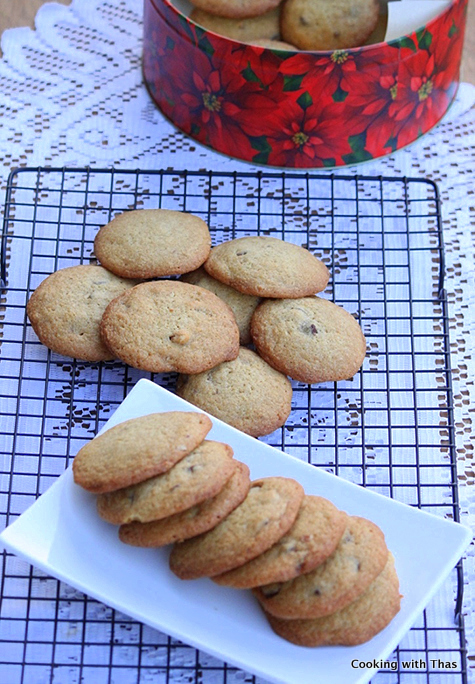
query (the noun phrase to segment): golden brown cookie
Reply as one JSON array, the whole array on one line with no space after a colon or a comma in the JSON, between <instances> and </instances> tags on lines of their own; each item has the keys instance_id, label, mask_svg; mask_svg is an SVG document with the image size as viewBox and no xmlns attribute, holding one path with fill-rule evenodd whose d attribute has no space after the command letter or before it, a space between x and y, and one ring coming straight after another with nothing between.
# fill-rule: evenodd
<instances>
[{"instance_id":1,"label":"golden brown cookie","mask_svg":"<svg viewBox=\"0 0 475 684\"><path fill-rule=\"evenodd\" d=\"M351 646L361 644L368 641L385 628L400 610L401 596L399 592L399 583L391 554L384 569L361 596L343 609L328 616L319 618L293 620L281 619L266 613L270 624L275 633L294 644L311 647L327 645L340 645Z\"/></svg>"},{"instance_id":2,"label":"golden brown cookie","mask_svg":"<svg viewBox=\"0 0 475 684\"><path fill-rule=\"evenodd\" d=\"M273 546L265 552L242 566L212 578L216 583L237 588L250 588L276 582L284 582L312 570L326 560L335 550L346 528L348 515L337 509L330 501L321 497L305 495L299 513L291 529Z\"/></svg>"},{"instance_id":3,"label":"golden brown cookie","mask_svg":"<svg viewBox=\"0 0 475 684\"><path fill-rule=\"evenodd\" d=\"M110 271L122 277L146 279L180 274L196 269L206 260L210 252L211 240L208 227L202 219L190 213L162 209L144 209L125 212L117 216L109 223L101 228L97 234L94 243L95 254L100 263Z\"/></svg>"},{"instance_id":4,"label":"golden brown cookie","mask_svg":"<svg viewBox=\"0 0 475 684\"><path fill-rule=\"evenodd\" d=\"M241 346L238 357L234 360L225 362L203 373L178 377L177 394L186 400L223 421L255 437L269 434L285 423L291 411L292 391L291 384L287 377L273 368L254 352Z\"/></svg>"},{"instance_id":5,"label":"golden brown cookie","mask_svg":"<svg viewBox=\"0 0 475 684\"><path fill-rule=\"evenodd\" d=\"M296 380L309 383L315 383L348 379L354 376L363 363L366 352L366 341L358 322L344 309L331 302L319 297L308 297L299 299L278 300L262 302L257 308L251 321L251 333L258 353L274 368Z\"/></svg>"},{"instance_id":6,"label":"golden brown cookie","mask_svg":"<svg viewBox=\"0 0 475 684\"><path fill-rule=\"evenodd\" d=\"M241 345L246 345L251 343L250 325L252 316L255 309L261 300L259 297L244 294L215 279L207 273L205 269L202 267L194 271L183 276L182 281L202 287L212 292L226 302L233 312L240 332L240 341Z\"/></svg>"},{"instance_id":7,"label":"golden brown cookie","mask_svg":"<svg viewBox=\"0 0 475 684\"><path fill-rule=\"evenodd\" d=\"M267 477L252 482L248 495L234 511L211 531L178 544L173 547L170 557L170 568L180 579L192 579L205 576L211 577L243 564L268 549L290 529L297 515L304 493L303 488L295 480L279 477Z\"/></svg>"},{"instance_id":8,"label":"golden brown cookie","mask_svg":"<svg viewBox=\"0 0 475 684\"><path fill-rule=\"evenodd\" d=\"M56 353L88 361L96 362L116 358L103 342L100 335L100 322L105 309L112 300L138 283L122 279L100 266L94 265L79 265L62 269L53 273L44 280L33 293L27 305L27 313L34 330L42 343Z\"/></svg>"},{"instance_id":9,"label":"golden brown cookie","mask_svg":"<svg viewBox=\"0 0 475 684\"><path fill-rule=\"evenodd\" d=\"M176 463L199 446L212 427L212 422L207 416L194 412L172 412L156 413L125 421L96 437L79 450L73 462L74 481L85 489L95 493L105 493L132 485L167 471Z\"/></svg>"},{"instance_id":10,"label":"golden brown cookie","mask_svg":"<svg viewBox=\"0 0 475 684\"><path fill-rule=\"evenodd\" d=\"M307 619L320 617L331 614L342 609L360 596L383 570L388 558L388 551L382 531L372 522L363 518L353 516L348 518L347 528L334 553L322 564L310 572L284 583L270 584L254 589L253 592L266 612L281 618L290 619Z\"/></svg>"},{"instance_id":11,"label":"golden brown cookie","mask_svg":"<svg viewBox=\"0 0 475 684\"><path fill-rule=\"evenodd\" d=\"M304 297L322 291L327 285L329 278L329 271L323 262L306 249L290 242L267 236L244 237L222 243L212 249L209 257L204 266L207 272L215 278L244 293L257 296L272 298L293 298Z\"/></svg>"},{"instance_id":12,"label":"golden brown cookie","mask_svg":"<svg viewBox=\"0 0 475 684\"><path fill-rule=\"evenodd\" d=\"M235 460L235 470L229 479L217 495L193 507L169 517L146 523L133 522L121 526L119 530L119 538L125 543L136 546L147 547L159 547L193 537L212 529L243 501L247 494L250 486L249 469L244 463Z\"/></svg>"},{"instance_id":13,"label":"golden brown cookie","mask_svg":"<svg viewBox=\"0 0 475 684\"><path fill-rule=\"evenodd\" d=\"M236 358L239 351L239 331L232 311L222 300L207 290L184 282L163 280L140 284L112 302L107 308L101 321L101 336L113 354L131 366L154 372L176 371L182 373L198 373L211 368L224 361Z\"/></svg>"},{"instance_id":14,"label":"golden brown cookie","mask_svg":"<svg viewBox=\"0 0 475 684\"><path fill-rule=\"evenodd\" d=\"M298 51L297 47L289 43L283 41L270 39L257 39L250 41L249 40L250 44L269 49L278 50L285 50Z\"/></svg>"},{"instance_id":15,"label":"golden brown cookie","mask_svg":"<svg viewBox=\"0 0 475 684\"><path fill-rule=\"evenodd\" d=\"M229 445L213 441L205 441L193 451L182 459L169 470L162 474L126 488L99 495L97 505L99 515L104 519L114 524L122 524L137 521L143 523L173 515L216 495L231 476L234 470L233 451Z\"/></svg>"},{"instance_id":16,"label":"golden brown cookie","mask_svg":"<svg viewBox=\"0 0 475 684\"><path fill-rule=\"evenodd\" d=\"M200 9L194 9L190 16L193 21L205 28L218 34L234 40L246 43L250 42L254 39L266 38L271 39L278 39L280 32L279 20L280 18L280 7L279 7L259 16L241 19L220 17Z\"/></svg>"},{"instance_id":17,"label":"golden brown cookie","mask_svg":"<svg viewBox=\"0 0 475 684\"><path fill-rule=\"evenodd\" d=\"M379 0L287 0L283 6L281 18L281 31L283 39L304 50L336 50L362 46L373 31L378 21L379 11Z\"/></svg>"},{"instance_id":18,"label":"golden brown cookie","mask_svg":"<svg viewBox=\"0 0 475 684\"><path fill-rule=\"evenodd\" d=\"M195 7L218 17L225 17L233 19L240 19L259 16L277 7L283 0L190 0Z\"/></svg>"}]
</instances>

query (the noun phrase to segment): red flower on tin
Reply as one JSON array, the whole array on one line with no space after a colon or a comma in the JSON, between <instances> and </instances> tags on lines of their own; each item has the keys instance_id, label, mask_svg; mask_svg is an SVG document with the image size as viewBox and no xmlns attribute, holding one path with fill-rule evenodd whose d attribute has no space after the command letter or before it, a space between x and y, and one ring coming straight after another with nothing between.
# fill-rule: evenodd
<instances>
[{"instance_id":1,"label":"red flower on tin","mask_svg":"<svg viewBox=\"0 0 475 684\"><path fill-rule=\"evenodd\" d=\"M266 129L265 133L271 148L267 163L278 166L289 166L302 168L315 167L320 167L342 163L342 155L350 154L352 150L346 137L341 134L341 130L334 126L335 112L335 104L322 106L321 100L304 107L297 101L290 101L277 111L271 122L273 129Z\"/></svg>"},{"instance_id":2,"label":"red flower on tin","mask_svg":"<svg viewBox=\"0 0 475 684\"><path fill-rule=\"evenodd\" d=\"M280 68L281 72L289 78L294 78L300 75L302 88L307 87L309 91L324 92L331 98L339 89L347 92L352 88L353 76L361 73L366 62L364 52L337 50L329 54L325 54L320 57L305 53L296 54L284 61Z\"/></svg>"},{"instance_id":3,"label":"red flower on tin","mask_svg":"<svg viewBox=\"0 0 475 684\"><path fill-rule=\"evenodd\" d=\"M173 118L176 124L188 133L192 132L197 139L218 149L225 149L235 156L248 155L252 157L255 153L251 146L248 135L243 132L242 123L246 118L245 114L250 110L255 114L260 110L270 110L273 104L259 94L259 84L248 81L233 68L231 60L227 61L226 56L220 55L219 64L214 64L213 59L202 53L196 53L194 61L192 65L184 56L178 54L177 50L172 77L174 96Z\"/></svg>"},{"instance_id":4,"label":"red flower on tin","mask_svg":"<svg viewBox=\"0 0 475 684\"><path fill-rule=\"evenodd\" d=\"M399 73L397 96L395 100L389 108L388 113L394 123L395 133L398 137L399 147L408 144L433 126L442 116L448 107L449 99L447 92L440 86L445 82L444 73L436 63L435 56L424 49L419 51L401 62Z\"/></svg>"}]
</instances>

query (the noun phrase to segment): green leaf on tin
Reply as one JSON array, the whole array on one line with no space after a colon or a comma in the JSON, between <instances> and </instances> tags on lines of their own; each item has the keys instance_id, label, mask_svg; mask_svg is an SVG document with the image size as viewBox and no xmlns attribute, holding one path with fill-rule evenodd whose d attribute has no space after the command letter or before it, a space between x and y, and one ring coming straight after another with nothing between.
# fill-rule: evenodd
<instances>
[{"instance_id":1,"label":"green leaf on tin","mask_svg":"<svg viewBox=\"0 0 475 684\"><path fill-rule=\"evenodd\" d=\"M428 50L432 42L432 34L428 31L424 29L423 29L416 34L418 38L419 48L421 49Z\"/></svg>"},{"instance_id":2,"label":"green leaf on tin","mask_svg":"<svg viewBox=\"0 0 475 684\"><path fill-rule=\"evenodd\" d=\"M391 136L387 141L384 146L385 147L389 147L391 150L393 152L397 150L397 137L395 136Z\"/></svg>"},{"instance_id":3,"label":"green leaf on tin","mask_svg":"<svg viewBox=\"0 0 475 684\"><path fill-rule=\"evenodd\" d=\"M250 136L249 138L250 142L252 148L259 151L262 154L268 154L272 149L265 135L261 135L263 136L258 136L254 137Z\"/></svg>"},{"instance_id":4,"label":"green leaf on tin","mask_svg":"<svg viewBox=\"0 0 475 684\"><path fill-rule=\"evenodd\" d=\"M267 164L268 162L269 153L267 152L261 152L257 154L252 158L253 163L254 162L260 164Z\"/></svg>"},{"instance_id":5,"label":"green leaf on tin","mask_svg":"<svg viewBox=\"0 0 475 684\"><path fill-rule=\"evenodd\" d=\"M304 74L298 75L284 76L284 85L283 90L287 92L300 90Z\"/></svg>"},{"instance_id":6,"label":"green leaf on tin","mask_svg":"<svg viewBox=\"0 0 475 684\"><path fill-rule=\"evenodd\" d=\"M399 43L401 47L405 47L410 49L414 52L417 52L417 47L413 40L412 39L408 37L403 37L399 42Z\"/></svg>"},{"instance_id":7,"label":"green leaf on tin","mask_svg":"<svg viewBox=\"0 0 475 684\"><path fill-rule=\"evenodd\" d=\"M206 34L201 38L199 39L198 44L201 49L207 54L210 56L214 55L215 50L211 43L210 42Z\"/></svg>"},{"instance_id":8,"label":"green leaf on tin","mask_svg":"<svg viewBox=\"0 0 475 684\"><path fill-rule=\"evenodd\" d=\"M297 99L297 104L304 110L306 110L309 106L313 104L313 101L310 95L307 91L304 91L301 96Z\"/></svg>"},{"instance_id":9,"label":"green leaf on tin","mask_svg":"<svg viewBox=\"0 0 475 684\"><path fill-rule=\"evenodd\" d=\"M192 38L193 42L195 41L195 37L192 30L190 25L184 15L178 14L178 18L183 28L190 37ZM201 29L197 25L197 34L198 32L198 28L201 32L205 32Z\"/></svg>"},{"instance_id":10,"label":"green leaf on tin","mask_svg":"<svg viewBox=\"0 0 475 684\"><path fill-rule=\"evenodd\" d=\"M193 137L194 136L198 135L201 129L200 128L196 123L193 123L191 124L190 133Z\"/></svg>"},{"instance_id":11,"label":"green leaf on tin","mask_svg":"<svg viewBox=\"0 0 475 684\"><path fill-rule=\"evenodd\" d=\"M175 46L175 42L169 37L171 36L167 36L166 41L166 48L172 51L173 51Z\"/></svg>"},{"instance_id":12,"label":"green leaf on tin","mask_svg":"<svg viewBox=\"0 0 475 684\"><path fill-rule=\"evenodd\" d=\"M343 160L348 164L355 163L372 159L372 155L365 149L366 139L366 132L364 132L359 134L351 136L347 139L353 152L347 155L343 155Z\"/></svg>"},{"instance_id":13,"label":"green leaf on tin","mask_svg":"<svg viewBox=\"0 0 475 684\"><path fill-rule=\"evenodd\" d=\"M241 71L242 76L249 82L259 83L263 88L265 86L264 85L261 80L255 73L251 67L249 61L248 64L246 68Z\"/></svg>"},{"instance_id":14,"label":"green leaf on tin","mask_svg":"<svg viewBox=\"0 0 475 684\"><path fill-rule=\"evenodd\" d=\"M343 90L339 85L337 89L333 94L332 99L336 102L344 102L344 101L348 95L348 91Z\"/></svg>"},{"instance_id":15,"label":"green leaf on tin","mask_svg":"<svg viewBox=\"0 0 475 684\"><path fill-rule=\"evenodd\" d=\"M332 167L336 166L336 159L334 158L326 158L328 159L323 159L322 162L324 167Z\"/></svg>"},{"instance_id":16,"label":"green leaf on tin","mask_svg":"<svg viewBox=\"0 0 475 684\"><path fill-rule=\"evenodd\" d=\"M456 34L459 33L459 30L457 26L453 20L452 19L452 24L448 33L448 37L451 38Z\"/></svg>"}]
</instances>

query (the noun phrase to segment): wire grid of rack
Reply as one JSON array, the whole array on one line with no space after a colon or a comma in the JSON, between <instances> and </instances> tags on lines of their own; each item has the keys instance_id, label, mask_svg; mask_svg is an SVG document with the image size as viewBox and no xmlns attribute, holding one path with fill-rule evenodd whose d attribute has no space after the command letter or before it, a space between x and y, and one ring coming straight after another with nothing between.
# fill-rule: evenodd
<instances>
[{"instance_id":1,"label":"wire grid of rack","mask_svg":"<svg viewBox=\"0 0 475 684\"><path fill-rule=\"evenodd\" d=\"M67 359L50 352L39 343L26 318L25 305L32 291L48 274L60 268L93 261L93 239L99 227L124 210L159 207L193 212L209 223L214 244L243 235L266 234L305 246L328 264L333 278L323 294L358 317L368 342L368 354L362 370L350 381L309 386L294 381L292 412L285 426L264 440L287 453L372 490L457 521L458 509L446 297L443 287L444 260L437 186L423 179L290 173L234 173L48 168L13 171L8 183L1 260L3 284L0 362L1 394L0 511L2 527L15 519L62 473L79 448L97 432L141 376L173 390L174 374L148 374L115 362L93 364ZM180 682L208 684L261 681L114 611L8 554L4 554L1 580L0 629L0 680L5 684L134 684ZM462 616L462 569L460 563L391 658L396 668L380 671L372 680L378 684L467 682L466 657ZM455 663L454 669L419 667L433 659Z\"/></svg>"}]
</instances>

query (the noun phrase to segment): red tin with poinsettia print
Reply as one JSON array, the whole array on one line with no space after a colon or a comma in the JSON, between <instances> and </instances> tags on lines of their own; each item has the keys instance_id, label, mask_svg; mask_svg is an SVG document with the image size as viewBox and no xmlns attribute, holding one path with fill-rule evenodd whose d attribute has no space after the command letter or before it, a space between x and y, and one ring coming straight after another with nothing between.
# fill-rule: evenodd
<instances>
[{"instance_id":1,"label":"red tin with poinsettia print","mask_svg":"<svg viewBox=\"0 0 475 684\"><path fill-rule=\"evenodd\" d=\"M276 50L244 44L203 29L178 11L169 0L145 0L143 70L149 92L160 109L177 127L198 141L220 152L249 162L293 168L339 167L383 156L409 144L433 127L445 113L455 96L458 84L467 6L467 0L454 0L443 13L413 33L389 42L345 50L313 52Z\"/></svg>"}]
</instances>

